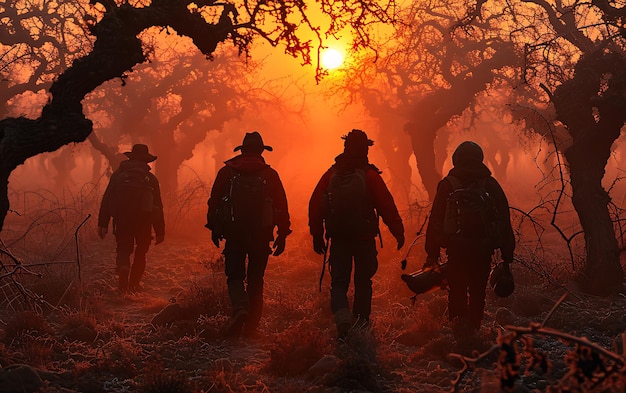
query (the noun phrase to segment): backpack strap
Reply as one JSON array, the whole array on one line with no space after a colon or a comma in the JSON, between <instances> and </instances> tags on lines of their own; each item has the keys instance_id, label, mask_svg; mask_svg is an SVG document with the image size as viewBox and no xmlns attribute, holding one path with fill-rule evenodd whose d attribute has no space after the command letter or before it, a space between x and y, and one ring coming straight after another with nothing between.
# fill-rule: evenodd
<instances>
[{"instance_id":1,"label":"backpack strap","mask_svg":"<svg viewBox=\"0 0 626 393\"><path fill-rule=\"evenodd\" d=\"M454 192L455 191L463 187L464 183L457 177L452 175L447 175L446 178L452 186ZM474 185L474 184L479 187L485 189L487 180L488 177L480 177L482 178L468 179L472 182L468 184L470 185Z\"/></svg>"}]
</instances>

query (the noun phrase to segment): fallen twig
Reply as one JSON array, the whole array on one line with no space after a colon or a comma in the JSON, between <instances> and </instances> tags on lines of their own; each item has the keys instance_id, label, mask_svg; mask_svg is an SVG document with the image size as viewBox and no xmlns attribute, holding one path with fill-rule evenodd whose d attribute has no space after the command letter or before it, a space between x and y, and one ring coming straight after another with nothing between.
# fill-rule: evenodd
<instances>
[{"instance_id":1,"label":"fallen twig","mask_svg":"<svg viewBox=\"0 0 626 393\"><path fill-rule=\"evenodd\" d=\"M473 366L477 363L485 358L493 352L501 347L496 344L486 351L472 358L460 354L454 353L449 353L448 356L457 359L461 361L463 365L462 369L458 372L456 378L452 382L452 387L450 391L452 393L457 391L461 379L466 372L470 370L470 365Z\"/></svg>"},{"instance_id":2,"label":"fallen twig","mask_svg":"<svg viewBox=\"0 0 626 393\"><path fill-rule=\"evenodd\" d=\"M554 329L542 327L538 324L532 324L528 327L521 327L509 325L503 327L507 330L515 332L519 334L525 334L549 336L560 338L570 342L585 346L595 351L609 359L615 362L621 367L626 365L626 359L622 356L608 350L584 337L579 337Z\"/></svg>"}]
</instances>

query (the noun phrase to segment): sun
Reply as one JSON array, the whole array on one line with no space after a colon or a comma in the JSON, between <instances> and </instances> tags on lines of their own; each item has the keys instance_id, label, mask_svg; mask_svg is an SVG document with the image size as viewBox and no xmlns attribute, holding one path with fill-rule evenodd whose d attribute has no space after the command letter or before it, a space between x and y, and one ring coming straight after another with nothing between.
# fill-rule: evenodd
<instances>
[{"instance_id":1,"label":"sun","mask_svg":"<svg viewBox=\"0 0 626 393\"><path fill-rule=\"evenodd\" d=\"M341 66L344 61L344 57L342 52L337 49L333 48L326 48L321 54L321 64L323 68L330 70L335 69Z\"/></svg>"}]
</instances>

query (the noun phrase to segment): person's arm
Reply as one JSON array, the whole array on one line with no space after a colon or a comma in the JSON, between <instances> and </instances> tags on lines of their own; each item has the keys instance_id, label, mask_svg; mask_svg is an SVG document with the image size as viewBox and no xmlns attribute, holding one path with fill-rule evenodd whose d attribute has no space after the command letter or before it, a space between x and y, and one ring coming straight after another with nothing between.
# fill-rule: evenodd
<instances>
[{"instance_id":1,"label":"person's arm","mask_svg":"<svg viewBox=\"0 0 626 393\"><path fill-rule=\"evenodd\" d=\"M223 203L222 197L226 195L230 177L230 169L225 166L220 169L217 174L214 183L212 187L210 196L207 202L208 207L207 210L207 224L204 226L213 231L220 225L216 222L216 213Z\"/></svg>"},{"instance_id":2,"label":"person's arm","mask_svg":"<svg viewBox=\"0 0 626 393\"><path fill-rule=\"evenodd\" d=\"M155 244L159 244L164 240L165 234L165 224L162 199L160 190L160 186L157 177L150 172L151 186L153 190L153 200L152 221L152 225L154 229L155 233Z\"/></svg>"},{"instance_id":3,"label":"person's arm","mask_svg":"<svg viewBox=\"0 0 626 393\"><path fill-rule=\"evenodd\" d=\"M439 182L434 200L432 205L426 232L425 248L427 255L427 260L426 264L432 265L438 261L440 253L440 249L446 247L446 236L444 232L444 220L448 194L452 191L452 187L445 178Z\"/></svg>"},{"instance_id":4,"label":"person's arm","mask_svg":"<svg viewBox=\"0 0 626 393\"><path fill-rule=\"evenodd\" d=\"M396 239L398 243L398 249L400 249L404 243L404 228L402 220L395 203L393 197L379 173L373 169L369 169L366 173L366 181L368 192L371 195L374 206L379 215L392 234Z\"/></svg>"},{"instance_id":5,"label":"person's arm","mask_svg":"<svg viewBox=\"0 0 626 393\"><path fill-rule=\"evenodd\" d=\"M273 207L275 218L274 220L277 227L277 236L287 237L292 232L290 228L290 217L288 209L288 203L286 193L283 185L277 172L272 169L273 175L273 186L272 195Z\"/></svg>"},{"instance_id":6,"label":"person's arm","mask_svg":"<svg viewBox=\"0 0 626 393\"><path fill-rule=\"evenodd\" d=\"M114 192L115 185L114 187L115 172L111 178L107 186L103 195L99 211L98 218L98 235L103 239L108 231L109 222L113 214Z\"/></svg>"},{"instance_id":7,"label":"person's arm","mask_svg":"<svg viewBox=\"0 0 626 393\"><path fill-rule=\"evenodd\" d=\"M504 226L503 228L504 232L500 249L501 250L502 258L505 263L509 263L513 261L513 258L515 246L515 237L510 218L510 209L507 197L500 185L494 178L493 180L493 187L494 199L498 213L501 217Z\"/></svg>"},{"instance_id":8,"label":"person's arm","mask_svg":"<svg viewBox=\"0 0 626 393\"><path fill-rule=\"evenodd\" d=\"M310 233L314 238L323 238L324 234L323 200L324 194L328 187L330 178L332 172L330 168L319 180L311 196L309 203L308 213Z\"/></svg>"}]
</instances>

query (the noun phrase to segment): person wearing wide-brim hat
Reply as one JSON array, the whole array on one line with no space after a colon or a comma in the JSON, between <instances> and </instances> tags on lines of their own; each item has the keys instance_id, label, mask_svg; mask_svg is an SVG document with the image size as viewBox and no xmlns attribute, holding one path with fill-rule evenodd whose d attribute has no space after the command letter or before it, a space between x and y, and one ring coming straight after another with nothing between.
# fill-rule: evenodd
<instances>
[{"instance_id":1,"label":"person wearing wide-brim hat","mask_svg":"<svg viewBox=\"0 0 626 393\"><path fill-rule=\"evenodd\" d=\"M143 144L135 144L129 152L122 153L127 156L129 159L134 160L140 161L148 163L155 161L158 157L149 153L148 145Z\"/></svg>"},{"instance_id":2,"label":"person wearing wide-brim hat","mask_svg":"<svg viewBox=\"0 0 626 393\"><path fill-rule=\"evenodd\" d=\"M118 288L123 292L139 290L141 281L146 265L146 256L151 242L153 229L155 234L155 244L161 243L165 236L165 225L163 211L163 206L158 179L150 170L148 163L155 161L157 157L149 152L148 146L144 144L135 144L130 151L122 153L129 159L120 163L119 167L112 175L108 185L103 195L98 220L98 232L100 237L104 239L108 231L109 220L113 217L113 232L115 236L117 245L116 252L116 271L118 275ZM129 257L134 254L132 265Z\"/></svg>"},{"instance_id":3,"label":"person wearing wide-brim hat","mask_svg":"<svg viewBox=\"0 0 626 393\"><path fill-rule=\"evenodd\" d=\"M311 196L309 203L309 225L313 243L313 250L317 253L326 255L328 246L331 282L330 295L330 304L334 317L339 339L344 340L356 327L369 328L372 308L372 279L378 268L376 237L380 235L378 216L381 218L396 240L398 251L403 245L405 240L403 223L392 196L383 180L377 167L369 162L368 155L369 149L374 143L363 130L353 129L343 137L345 150L335 158L335 162L320 178ZM353 270L354 284L354 293L352 305L349 304L348 294Z\"/></svg>"},{"instance_id":4,"label":"person wearing wide-brim hat","mask_svg":"<svg viewBox=\"0 0 626 393\"><path fill-rule=\"evenodd\" d=\"M265 145L259 131L245 133L242 144L233 149L242 153L226 161L224 166L217 173L208 202L207 222L206 227L212 231L212 241L219 249L221 240L225 239L224 254L228 290L232 308L232 317L223 332L229 336L254 335L259 327L262 314L263 302L264 273L272 250L269 245L273 239L274 257L282 254L285 249L286 238L291 232L286 194L278 173L266 163L261 154L265 151L273 151L272 147ZM277 235L274 239L274 227L277 227Z\"/></svg>"}]
</instances>

